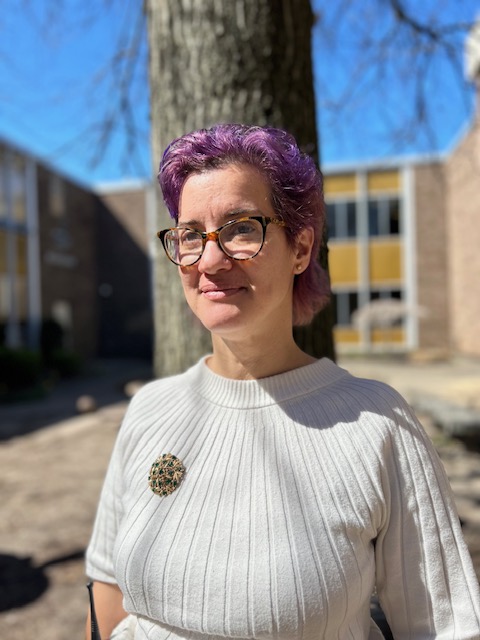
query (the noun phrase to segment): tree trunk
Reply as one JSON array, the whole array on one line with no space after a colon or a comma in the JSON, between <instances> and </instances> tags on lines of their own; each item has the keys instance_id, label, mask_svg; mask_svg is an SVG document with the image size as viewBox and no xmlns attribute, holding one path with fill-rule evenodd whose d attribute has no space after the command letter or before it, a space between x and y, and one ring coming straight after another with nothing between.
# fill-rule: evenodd
<instances>
[{"instance_id":1,"label":"tree trunk","mask_svg":"<svg viewBox=\"0 0 480 640\"><path fill-rule=\"evenodd\" d=\"M313 16L308 0L146 0L150 56L149 67L151 97L152 145L154 163L157 168L163 150L172 139L192 130L222 122L237 122L276 126L290 131L296 138L300 146L318 161L317 140L310 41ZM155 368L158 376L170 375L185 369L211 348L209 336L187 308L175 269L162 254L160 246L155 263ZM319 314L310 327L295 332L296 340L316 356L325 355L333 357L332 325L329 312ZM169 226L171 221L161 204L158 208L158 228Z\"/></svg>"}]
</instances>

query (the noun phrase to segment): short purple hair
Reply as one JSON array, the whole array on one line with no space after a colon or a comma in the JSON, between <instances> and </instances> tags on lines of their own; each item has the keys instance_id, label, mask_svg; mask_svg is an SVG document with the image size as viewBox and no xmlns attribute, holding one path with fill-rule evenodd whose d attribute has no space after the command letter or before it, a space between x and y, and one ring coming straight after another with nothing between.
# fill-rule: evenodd
<instances>
[{"instance_id":1,"label":"short purple hair","mask_svg":"<svg viewBox=\"0 0 480 640\"><path fill-rule=\"evenodd\" d=\"M272 206L279 218L286 223L286 232L289 242L293 247L297 234L304 228L309 227L314 230L314 242L311 260L306 270L295 277L293 296L293 325L305 325L310 323L314 315L328 302L329 288L327 275L318 262L318 256L322 239L325 216L322 177L313 160L300 150L293 136L282 130L274 128L236 124L218 124L209 129L202 129L185 135L173 141L164 152L158 176L165 203L172 218L178 221L180 193L186 180L191 174L197 174L234 164L238 165L245 164L256 168L266 179L271 191Z\"/></svg>"}]
</instances>

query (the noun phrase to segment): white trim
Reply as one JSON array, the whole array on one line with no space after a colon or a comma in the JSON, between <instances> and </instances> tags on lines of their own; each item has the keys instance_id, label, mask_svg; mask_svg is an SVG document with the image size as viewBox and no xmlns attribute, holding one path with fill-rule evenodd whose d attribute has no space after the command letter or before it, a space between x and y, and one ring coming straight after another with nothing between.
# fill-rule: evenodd
<instances>
[{"instance_id":1,"label":"white trim","mask_svg":"<svg viewBox=\"0 0 480 640\"><path fill-rule=\"evenodd\" d=\"M416 219L415 204L415 176L414 167L410 166L405 166L402 170L403 200L403 214L402 218L403 230L403 250L405 302L408 308L416 309L418 304L417 277L417 266L416 233L415 223ZM408 314L405 325L406 339L409 349L418 349L418 314Z\"/></svg>"},{"instance_id":2,"label":"white trim","mask_svg":"<svg viewBox=\"0 0 480 640\"><path fill-rule=\"evenodd\" d=\"M368 220L368 200L369 196L368 189L367 175L365 171L357 171L356 178L358 186L357 205L357 231L358 253L358 309L369 303L369 278L370 274L369 261L369 243ZM359 328L360 340L360 345L362 349L371 349L368 327L363 326Z\"/></svg>"},{"instance_id":3,"label":"white trim","mask_svg":"<svg viewBox=\"0 0 480 640\"><path fill-rule=\"evenodd\" d=\"M449 156L449 152L441 152L437 153L416 154L401 156L395 156L382 158L380 157L370 159L354 161L354 159L335 163L326 163L322 165L322 174L327 177L331 175L339 174L352 173L356 174L366 171L381 171L398 169L400 171L405 167L412 165L419 165L444 162Z\"/></svg>"},{"instance_id":4,"label":"white trim","mask_svg":"<svg viewBox=\"0 0 480 640\"><path fill-rule=\"evenodd\" d=\"M135 191L148 191L153 186L150 180L139 178L123 179L114 181L93 183L90 188L98 195L105 195L124 192Z\"/></svg>"}]
</instances>

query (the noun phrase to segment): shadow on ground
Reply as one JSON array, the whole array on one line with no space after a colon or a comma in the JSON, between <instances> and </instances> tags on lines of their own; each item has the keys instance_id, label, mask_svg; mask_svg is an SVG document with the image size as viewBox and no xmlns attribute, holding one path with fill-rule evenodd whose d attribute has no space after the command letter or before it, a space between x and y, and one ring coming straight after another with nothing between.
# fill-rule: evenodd
<instances>
[{"instance_id":1,"label":"shadow on ground","mask_svg":"<svg viewBox=\"0 0 480 640\"><path fill-rule=\"evenodd\" d=\"M88 397L93 400L96 409L128 399L125 389L127 383L137 380L148 380L152 378L151 362L143 360L112 360L94 362L85 373L73 379L61 381L46 398L15 404L0 405L0 441L27 434L60 421L70 418L78 414L77 402L80 397Z\"/></svg>"},{"instance_id":2,"label":"shadow on ground","mask_svg":"<svg viewBox=\"0 0 480 640\"><path fill-rule=\"evenodd\" d=\"M38 599L49 588L49 580L45 571L49 566L66 563L75 560L83 559L85 551L82 549L63 556L56 557L39 566L35 566L31 557L19 557L12 555L0 554L0 612L22 607Z\"/></svg>"}]
</instances>

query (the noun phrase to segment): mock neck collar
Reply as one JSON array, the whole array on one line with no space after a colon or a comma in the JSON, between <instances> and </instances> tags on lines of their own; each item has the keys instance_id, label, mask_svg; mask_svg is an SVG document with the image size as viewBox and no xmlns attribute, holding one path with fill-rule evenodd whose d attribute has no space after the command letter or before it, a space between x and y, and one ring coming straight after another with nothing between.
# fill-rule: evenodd
<instances>
[{"instance_id":1,"label":"mock neck collar","mask_svg":"<svg viewBox=\"0 0 480 640\"><path fill-rule=\"evenodd\" d=\"M205 362L209 356L205 356L195 365L187 371L186 375L194 394L221 406L240 409L257 408L287 401L316 391L320 388L328 386L349 374L345 371L326 358L323 358L311 364L291 370L287 372L264 378L251 380L239 380L223 377L211 371Z\"/></svg>"}]
</instances>

